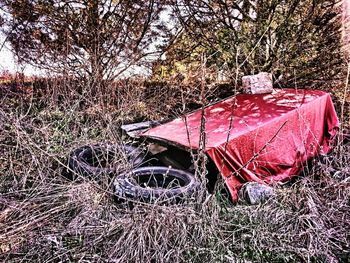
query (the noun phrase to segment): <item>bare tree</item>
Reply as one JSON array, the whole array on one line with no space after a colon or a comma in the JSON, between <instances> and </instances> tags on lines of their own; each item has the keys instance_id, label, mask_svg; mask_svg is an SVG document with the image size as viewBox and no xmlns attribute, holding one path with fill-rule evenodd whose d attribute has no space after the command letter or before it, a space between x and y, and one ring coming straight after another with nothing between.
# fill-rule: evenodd
<instances>
[{"instance_id":1,"label":"bare tree","mask_svg":"<svg viewBox=\"0 0 350 263\"><path fill-rule=\"evenodd\" d=\"M50 0L46 1L38 0L0 0L0 5L4 14L5 22L4 30L19 60L55 72L65 72L70 75L83 77L87 77L94 82L104 79L113 80L131 65L139 61L150 53L149 47L162 27L159 15L163 8L163 4L153 0L144 1L140 0L133 1L123 0Z\"/></svg>"}]
</instances>

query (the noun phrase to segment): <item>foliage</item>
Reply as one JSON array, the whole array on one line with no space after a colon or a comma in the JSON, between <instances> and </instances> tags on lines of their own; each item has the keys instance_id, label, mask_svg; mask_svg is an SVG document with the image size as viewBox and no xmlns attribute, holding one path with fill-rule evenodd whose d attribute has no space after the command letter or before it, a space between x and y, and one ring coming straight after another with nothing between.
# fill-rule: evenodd
<instances>
[{"instance_id":1,"label":"foliage","mask_svg":"<svg viewBox=\"0 0 350 263\"><path fill-rule=\"evenodd\" d=\"M172 65L176 61L182 61L186 64L189 57L194 58L193 52L204 55L208 66L215 64L219 68L225 67L232 72L238 70L241 75L255 74L262 71L272 72L280 86L288 86L323 85L328 81L334 81L343 75L343 56L341 51L340 32L341 23L339 0L310 0L304 1L264 0L252 1L242 0L238 1L204 0L191 1L187 0L172 0L174 15L185 29L176 38L164 64Z\"/></svg>"},{"instance_id":2,"label":"foliage","mask_svg":"<svg viewBox=\"0 0 350 263\"><path fill-rule=\"evenodd\" d=\"M87 77L97 85L102 78L109 79L114 79L132 64L134 65L151 52L149 46L159 34L163 26L158 16L163 9L163 4L153 0L146 1L80 0L73 1L67 0L52 0L48 1L34 0L21 0L17 1L7 0L0 0L2 10L6 19L4 29L6 35L20 61L44 68L54 72L65 73L72 76Z\"/></svg>"}]
</instances>

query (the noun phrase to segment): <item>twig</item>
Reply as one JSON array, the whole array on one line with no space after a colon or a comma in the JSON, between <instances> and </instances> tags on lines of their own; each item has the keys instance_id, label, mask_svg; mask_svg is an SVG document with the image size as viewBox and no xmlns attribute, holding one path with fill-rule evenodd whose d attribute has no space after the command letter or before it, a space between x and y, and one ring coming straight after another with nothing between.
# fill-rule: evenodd
<instances>
[{"instance_id":1,"label":"twig","mask_svg":"<svg viewBox=\"0 0 350 263\"><path fill-rule=\"evenodd\" d=\"M237 170L230 174L227 178L229 178L235 174L239 175L238 174L241 170L245 168L261 154L266 148L277 136L281 130L286 124L289 121L285 121L279 128L276 132L264 145L260 150L256 153L243 165Z\"/></svg>"}]
</instances>

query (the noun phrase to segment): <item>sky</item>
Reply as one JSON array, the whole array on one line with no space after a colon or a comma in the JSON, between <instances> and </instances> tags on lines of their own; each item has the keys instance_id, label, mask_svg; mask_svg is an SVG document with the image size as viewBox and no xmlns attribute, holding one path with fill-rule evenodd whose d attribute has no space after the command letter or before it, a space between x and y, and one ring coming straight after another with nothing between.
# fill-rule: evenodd
<instances>
[{"instance_id":1,"label":"sky","mask_svg":"<svg viewBox=\"0 0 350 263\"><path fill-rule=\"evenodd\" d=\"M10 46L8 42L6 42L6 39L4 35L0 32L0 73L4 71L9 71L12 73L18 72L22 72L26 74L27 75L35 75L35 69L31 67L27 66L19 66L15 61L15 59ZM0 8L0 14L2 17L6 17L6 13L4 13Z\"/></svg>"},{"instance_id":2,"label":"sky","mask_svg":"<svg viewBox=\"0 0 350 263\"><path fill-rule=\"evenodd\" d=\"M0 34L0 48L3 47L0 51L0 74L4 71L8 71L13 74L14 73L18 72L23 73L27 76L35 76L44 75L43 71L30 65L18 65L16 62L15 57L13 53L9 44L10 43L4 43L5 39L4 35ZM122 75L126 77L137 74L147 75L151 73L146 69L138 66L133 66Z\"/></svg>"},{"instance_id":3,"label":"sky","mask_svg":"<svg viewBox=\"0 0 350 263\"><path fill-rule=\"evenodd\" d=\"M29 65L18 65L15 61L14 56L8 43L4 43L5 39L4 35L0 33L0 72L7 70L12 73L19 72L23 73L29 76L43 74L40 70L33 67ZM343 14L345 15L343 18L349 19L350 13L350 0L344 0L343 5ZM145 74L145 69L135 67L125 74L127 75L132 75L136 73L140 73ZM169 22L171 21L168 13L166 12L162 14L162 20ZM349 35L348 31L350 27L349 20L345 22L344 31L345 34Z\"/></svg>"},{"instance_id":4,"label":"sky","mask_svg":"<svg viewBox=\"0 0 350 263\"><path fill-rule=\"evenodd\" d=\"M25 74L26 75L30 76L34 75L38 75L39 70L34 68L31 66L27 65L23 66L18 65L15 61L15 59L10 47L9 43L4 43L5 39L4 35L0 33L0 48L3 47L0 51L0 73L6 70L10 71L10 73L20 72Z\"/></svg>"},{"instance_id":5,"label":"sky","mask_svg":"<svg viewBox=\"0 0 350 263\"><path fill-rule=\"evenodd\" d=\"M5 39L3 35L0 34L0 48L2 47L1 51L0 52L0 71L8 70L13 71L15 70L15 64L12 52L10 50L8 44L4 43Z\"/></svg>"},{"instance_id":6,"label":"sky","mask_svg":"<svg viewBox=\"0 0 350 263\"><path fill-rule=\"evenodd\" d=\"M8 42L4 43L5 39L4 35L0 33L0 48L3 47L0 51L0 74L4 71L8 71L12 74L18 72L23 73L27 76L36 76L45 75L43 71L30 65L19 65L16 62L15 57ZM133 75L143 75L145 76L151 73L149 69L139 66L132 66L122 74L121 77L129 77Z\"/></svg>"},{"instance_id":7,"label":"sky","mask_svg":"<svg viewBox=\"0 0 350 263\"><path fill-rule=\"evenodd\" d=\"M4 43L5 37L0 31L0 73L6 70L10 71L10 73L14 73L19 72L23 73L28 76L40 75L44 75L44 72L39 69L29 65L18 65L13 54L11 50L10 44L7 42ZM134 75L147 75L151 74L150 70L146 68L138 66L133 66L123 73L121 77L126 77ZM161 13L161 19L167 23L169 27L169 29L175 26L171 21L171 19L169 15L169 11L165 10L165 11ZM155 41L150 47L150 51L154 51L159 41Z\"/></svg>"}]
</instances>

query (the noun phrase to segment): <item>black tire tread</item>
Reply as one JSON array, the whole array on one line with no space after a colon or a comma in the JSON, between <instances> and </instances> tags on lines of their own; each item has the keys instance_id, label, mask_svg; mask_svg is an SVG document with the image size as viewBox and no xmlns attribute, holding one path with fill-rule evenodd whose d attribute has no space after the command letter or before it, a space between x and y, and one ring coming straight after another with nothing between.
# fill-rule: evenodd
<instances>
[{"instance_id":1,"label":"black tire tread","mask_svg":"<svg viewBox=\"0 0 350 263\"><path fill-rule=\"evenodd\" d=\"M143 161L145 157L144 153L136 147L131 145L125 144L120 145L114 144L96 144L92 145L86 145L79 147L71 152L68 162L68 166L70 171L70 175L71 179L75 179L77 175L81 175L88 178L97 179L102 174L115 175L125 171L125 168L119 167L114 166L113 168L103 167L97 167L87 164L81 154L85 151L103 150L109 147L117 147L124 151L127 156L128 160L133 168L139 166Z\"/></svg>"},{"instance_id":2,"label":"black tire tread","mask_svg":"<svg viewBox=\"0 0 350 263\"><path fill-rule=\"evenodd\" d=\"M145 202L153 202L158 200L161 201L179 202L190 198L198 191L200 184L191 173L181 170L165 167L152 166L150 167L145 167L137 168L128 172L126 172L116 177L113 183L114 187L114 193L117 198ZM132 180L133 175L141 175L152 174L155 173L165 173L169 174L186 182L186 185L171 189L164 188L158 189L144 188L137 184L136 180Z\"/></svg>"}]
</instances>

